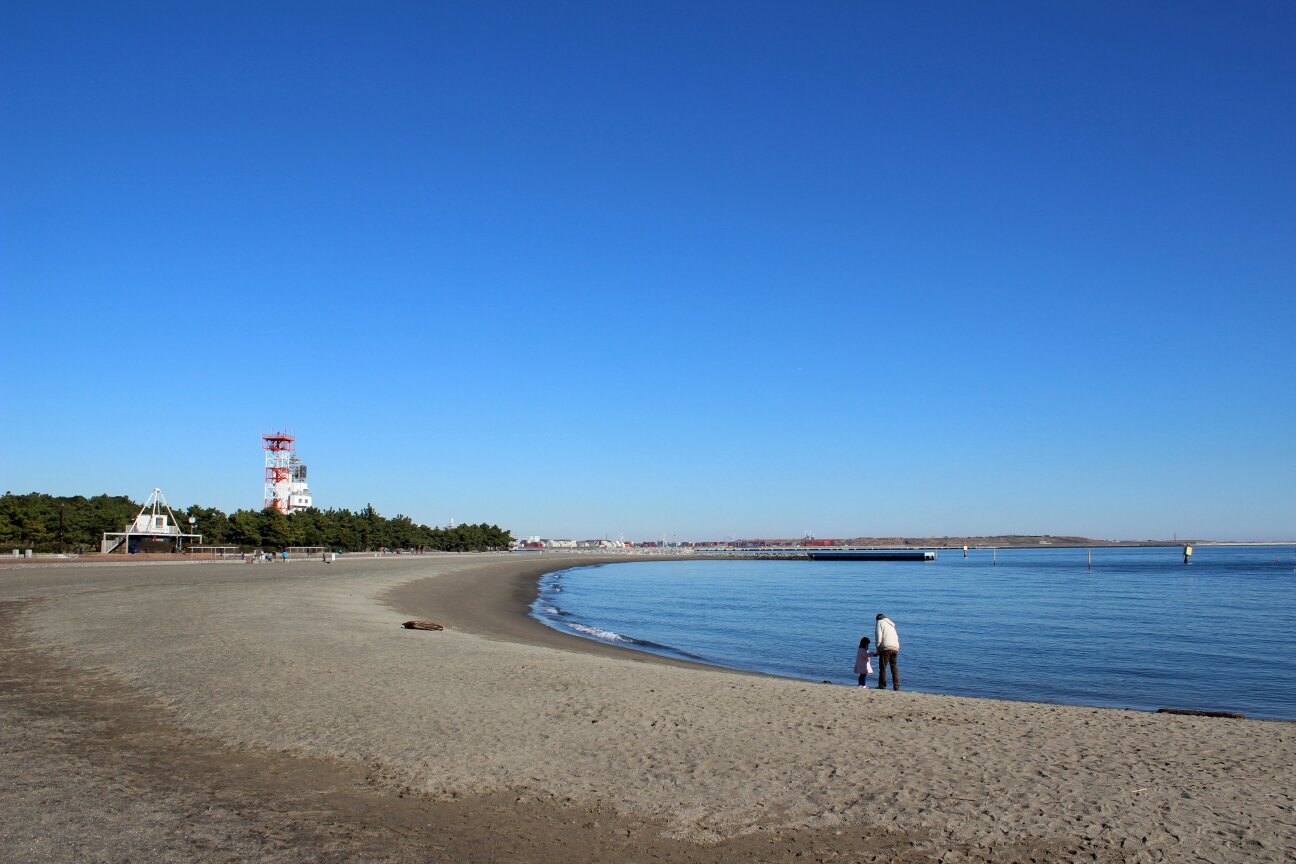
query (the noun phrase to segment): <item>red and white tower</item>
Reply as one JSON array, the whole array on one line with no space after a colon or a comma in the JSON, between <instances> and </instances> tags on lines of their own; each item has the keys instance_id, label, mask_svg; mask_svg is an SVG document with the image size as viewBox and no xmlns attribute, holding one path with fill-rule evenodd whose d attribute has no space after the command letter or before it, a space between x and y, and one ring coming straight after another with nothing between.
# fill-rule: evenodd
<instances>
[{"instance_id":1,"label":"red and white tower","mask_svg":"<svg viewBox=\"0 0 1296 864\"><path fill-rule=\"evenodd\" d=\"M265 463L264 508L274 508L285 514L290 513L290 506L292 458L295 444L295 436L285 433L263 433L262 437Z\"/></svg>"}]
</instances>

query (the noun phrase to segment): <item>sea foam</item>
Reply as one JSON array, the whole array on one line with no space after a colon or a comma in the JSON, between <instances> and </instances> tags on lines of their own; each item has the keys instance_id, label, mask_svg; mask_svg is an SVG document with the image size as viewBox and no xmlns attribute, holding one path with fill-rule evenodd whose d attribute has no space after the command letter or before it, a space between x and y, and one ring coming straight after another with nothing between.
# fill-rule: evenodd
<instances>
[{"instance_id":1,"label":"sea foam","mask_svg":"<svg viewBox=\"0 0 1296 864\"><path fill-rule=\"evenodd\" d=\"M588 636L605 641L618 642L633 644L636 640L628 639L614 632L607 630L580 624L569 624L568 627L573 630Z\"/></svg>"}]
</instances>

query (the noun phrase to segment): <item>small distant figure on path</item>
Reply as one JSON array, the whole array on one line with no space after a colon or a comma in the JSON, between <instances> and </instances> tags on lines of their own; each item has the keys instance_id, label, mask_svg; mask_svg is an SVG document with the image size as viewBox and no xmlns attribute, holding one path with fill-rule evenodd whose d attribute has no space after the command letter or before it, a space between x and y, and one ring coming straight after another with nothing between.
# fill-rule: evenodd
<instances>
[{"instance_id":1,"label":"small distant figure on path","mask_svg":"<svg viewBox=\"0 0 1296 864\"><path fill-rule=\"evenodd\" d=\"M893 690L900 690L900 678L898 668L898 656L900 643L897 630L894 623L882 613L878 613L876 620L875 640L877 645L877 655L879 659L878 680L878 689L885 689L887 682L887 670L889 664L893 683Z\"/></svg>"},{"instance_id":2,"label":"small distant figure on path","mask_svg":"<svg viewBox=\"0 0 1296 864\"><path fill-rule=\"evenodd\" d=\"M854 667L854 671L858 676L858 686L867 689L867 675L873 672L870 658L877 656L875 652L869 651L870 641L869 637L862 637L858 648Z\"/></svg>"}]
</instances>

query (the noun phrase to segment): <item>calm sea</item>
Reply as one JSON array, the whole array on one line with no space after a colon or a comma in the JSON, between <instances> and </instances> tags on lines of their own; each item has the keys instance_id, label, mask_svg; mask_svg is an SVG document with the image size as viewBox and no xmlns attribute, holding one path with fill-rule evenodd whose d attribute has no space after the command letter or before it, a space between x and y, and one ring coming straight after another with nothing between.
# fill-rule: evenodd
<instances>
[{"instance_id":1,"label":"calm sea","mask_svg":"<svg viewBox=\"0 0 1296 864\"><path fill-rule=\"evenodd\" d=\"M1196 547L1191 564L1184 566L1180 548L1094 548L1092 571L1084 549L999 550L994 564L991 551L941 551L936 562L835 562L728 560L638 562L568 570L545 577L532 613L551 627L633 648L722 666L810 680L854 684L853 657L861 635L872 636L875 615L882 611L897 623L902 643L900 664L903 689L946 694L1142 709L1169 707L1242 711L1254 717L1296 719L1296 548L1284 547Z\"/></svg>"}]
</instances>

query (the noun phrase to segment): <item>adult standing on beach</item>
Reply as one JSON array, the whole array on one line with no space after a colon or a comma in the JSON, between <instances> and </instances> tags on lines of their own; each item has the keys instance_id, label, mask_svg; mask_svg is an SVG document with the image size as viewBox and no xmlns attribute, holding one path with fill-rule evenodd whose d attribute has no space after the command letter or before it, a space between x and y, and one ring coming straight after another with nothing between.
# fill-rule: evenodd
<instances>
[{"instance_id":1,"label":"adult standing on beach","mask_svg":"<svg viewBox=\"0 0 1296 864\"><path fill-rule=\"evenodd\" d=\"M878 668L878 689L885 689L887 682L887 671L889 665L893 682L893 689L898 691L900 687L900 678L898 670L898 656L900 643L897 630L894 623L882 613L878 613L876 619L875 642L879 661Z\"/></svg>"}]
</instances>

